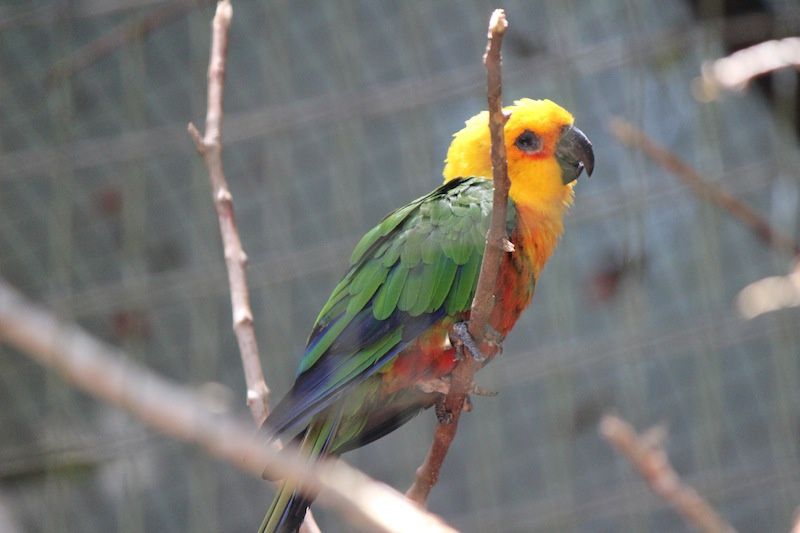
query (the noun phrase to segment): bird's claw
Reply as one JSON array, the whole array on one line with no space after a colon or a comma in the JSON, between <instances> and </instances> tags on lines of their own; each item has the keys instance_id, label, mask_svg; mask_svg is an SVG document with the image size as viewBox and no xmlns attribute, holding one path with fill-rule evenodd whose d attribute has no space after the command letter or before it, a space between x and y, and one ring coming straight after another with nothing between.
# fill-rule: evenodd
<instances>
[{"instance_id":1,"label":"bird's claw","mask_svg":"<svg viewBox=\"0 0 800 533\"><path fill-rule=\"evenodd\" d=\"M499 392L481 387L477 384L473 384L470 393L472 395L486 397L493 397L498 396Z\"/></svg>"},{"instance_id":2,"label":"bird's claw","mask_svg":"<svg viewBox=\"0 0 800 533\"><path fill-rule=\"evenodd\" d=\"M416 384L417 389L425 393L439 393L446 396L450 391L450 376L442 376L444 377L421 381ZM493 397L498 396L499 392L482 387L474 382L467 393L467 394L484 397Z\"/></svg>"},{"instance_id":3,"label":"bird's claw","mask_svg":"<svg viewBox=\"0 0 800 533\"><path fill-rule=\"evenodd\" d=\"M453 416L451 412L447 409L444 399L443 395L435 404L434 408L437 419L440 424L446 425L452 423Z\"/></svg>"},{"instance_id":4,"label":"bird's claw","mask_svg":"<svg viewBox=\"0 0 800 533\"><path fill-rule=\"evenodd\" d=\"M473 403L470 395L466 395L464 399L463 410L465 412L471 412L473 409Z\"/></svg>"},{"instance_id":5,"label":"bird's claw","mask_svg":"<svg viewBox=\"0 0 800 533\"><path fill-rule=\"evenodd\" d=\"M469 331L467 322L462 321L453 325L450 331L451 343L456 349L455 360L463 360L464 356L464 348L466 347L472 358L477 362L483 362L488 358L480 349Z\"/></svg>"},{"instance_id":6,"label":"bird's claw","mask_svg":"<svg viewBox=\"0 0 800 533\"><path fill-rule=\"evenodd\" d=\"M447 407L445 402L446 398L449 393L450 381L448 377L427 381L417 385L419 389L425 392L438 392L439 396L434 404L434 409L438 422L444 425L451 424L453 417L452 413ZM481 387L473 383L464 399L463 412L472 412L474 404L471 395L489 397L497 396L498 392Z\"/></svg>"}]
</instances>

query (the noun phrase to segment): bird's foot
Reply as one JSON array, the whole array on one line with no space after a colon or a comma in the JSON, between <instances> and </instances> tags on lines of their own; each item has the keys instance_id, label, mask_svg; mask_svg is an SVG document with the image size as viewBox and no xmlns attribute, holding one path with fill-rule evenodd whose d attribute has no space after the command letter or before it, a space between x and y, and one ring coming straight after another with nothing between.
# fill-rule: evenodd
<instances>
[{"instance_id":1,"label":"bird's foot","mask_svg":"<svg viewBox=\"0 0 800 533\"><path fill-rule=\"evenodd\" d=\"M416 384L416 388L421 391L427 393L439 393L445 395L449 394L450 380L449 376L442 376L444 377L420 381Z\"/></svg>"},{"instance_id":2,"label":"bird's foot","mask_svg":"<svg viewBox=\"0 0 800 533\"><path fill-rule=\"evenodd\" d=\"M439 423L445 425L452 423L453 415L447 408L445 404L445 397L443 394L436 402L434 407L436 416Z\"/></svg>"},{"instance_id":3,"label":"bird's foot","mask_svg":"<svg viewBox=\"0 0 800 533\"><path fill-rule=\"evenodd\" d=\"M451 423L453 417L451 412L447 408L445 404L445 396L442 396L434 405L436 417L439 423L446 425ZM469 394L464 397L464 403L462 408L463 412L472 412L474 404L470 395ZM487 396L493 396L497 395L497 392L491 391L487 391L476 386L473 386L472 393ZM478 389L481 393L477 393Z\"/></svg>"},{"instance_id":4,"label":"bird's foot","mask_svg":"<svg viewBox=\"0 0 800 533\"><path fill-rule=\"evenodd\" d=\"M473 408L474 405L470 395L466 395L464 399L464 403L462 409L465 412L472 412Z\"/></svg>"},{"instance_id":5,"label":"bird's foot","mask_svg":"<svg viewBox=\"0 0 800 533\"><path fill-rule=\"evenodd\" d=\"M493 390L487 389L476 384L473 384L470 393L472 395L486 397L493 397L498 396L499 392Z\"/></svg>"},{"instance_id":6,"label":"bird's foot","mask_svg":"<svg viewBox=\"0 0 800 533\"><path fill-rule=\"evenodd\" d=\"M477 362L482 362L488 359L488 356L481 350L469 331L467 322L463 321L453 325L450 331L450 342L456 349L456 360L462 360L464 357L464 347L468 350L472 358ZM502 335L488 325L486 328L485 342L498 350L497 353L501 350Z\"/></svg>"},{"instance_id":7,"label":"bird's foot","mask_svg":"<svg viewBox=\"0 0 800 533\"><path fill-rule=\"evenodd\" d=\"M434 405L435 414L439 423L446 425L451 423L453 418L452 412L446 407L446 398L449 391L450 381L448 377L427 381L421 388L418 383L418 387L425 392L439 392L439 396ZM497 396L498 392L481 387L473 383L464 399L463 412L472 412L474 404L471 395L489 397ZM432 384L435 388L431 388Z\"/></svg>"},{"instance_id":8,"label":"bird's foot","mask_svg":"<svg viewBox=\"0 0 800 533\"><path fill-rule=\"evenodd\" d=\"M421 391L427 393L439 393L443 395L449 394L450 390L450 376L444 376L442 377L421 381L416 384L416 388ZM467 394L484 397L493 397L498 395L498 392L480 386L480 385L473 383Z\"/></svg>"}]
</instances>

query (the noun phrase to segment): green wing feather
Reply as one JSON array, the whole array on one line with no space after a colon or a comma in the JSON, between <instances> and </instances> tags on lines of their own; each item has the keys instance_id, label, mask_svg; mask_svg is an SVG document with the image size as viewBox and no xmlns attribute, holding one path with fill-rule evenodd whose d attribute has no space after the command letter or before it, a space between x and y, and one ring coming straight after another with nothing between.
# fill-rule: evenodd
<instances>
[{"instance_id":1,"label":"green wing feather","mask_svg":"<svg viewBox=\"0 0 800 533\"><path fill-rule=\"evenodd\" d=\"M391 213L361 239L352 253L350 267L321 310L308 341L295 386L273 412L268 422L277 432L296 425L328 406L341 392L366 378L392 359L408 343L445 315L455 316L468 310L476 287L490 217L493 189L491 181L478 178L463 178L448 182L429 194ZM510 224L514 217L513 203L510 204Z\"/></svg>"}]
</instances>

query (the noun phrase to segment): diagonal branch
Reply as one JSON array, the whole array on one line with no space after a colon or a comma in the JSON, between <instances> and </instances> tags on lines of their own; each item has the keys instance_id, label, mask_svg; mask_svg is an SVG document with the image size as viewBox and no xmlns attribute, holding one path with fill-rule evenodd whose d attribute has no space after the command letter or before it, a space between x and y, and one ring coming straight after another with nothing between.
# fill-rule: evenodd
<instances>
[{"instance_id":1,"label":"diagonal branch","mask_svg":"<svg viewBox=\"0 0 800 533\"><path fill-rule=\"evenodd\" d=\"M61 321L50 312L31 302L0 279L0 338L43 366L54 370L72 385L95 397L127 411L152 428L175 439L196 445L212 455L259 479L265 468L274 478L285 478L320 492L320 501L338 510L345 519L370 531L393 532L414 531L455 532L439 518L417 507L393 489L338 461L329 461L317 466L311 465L294 450L279 451L267 443L264 436L234 417L216 415L202 408L203 399L189 389L173 383L136 363L122 351L95 338L75 325Z\"/></svg>"},{"instance_id":2,"label":"diagonal branch","mask_svg":"<svg viewBox=\"0 0 800 533\"><path fill-rule=\"evenodd\" d=\"M682 482L679 476L672 466L660 442L663 438L663 433L655 428L642 435L637 434L631 425L617 416L605 415L600 424L600 433L620 454L626 458L648 484L651 490L674 508L689 524L706 533L734 533L734 528L729 524L691 487Z\"/></svg>"},{"instance_id":3,"label":"diagonal branch","mask_svg":"<svg viewBox=\"0 0 800 533\"><path fill-rule=\"evenodd\" d=\"M247 257L243 249L237 228L231 195L224 172L221 155L222 151L221 134L224 114L223 102L228 32L232 16L232 8L229 0L219 0L212 24L212 37L208 76L208 102L204 137L191 122L188 126L188 130L207 166L212 189L212 195L219 221L230 288L234 330L237 338L247 386L247 404L257 425L262 425L269 412L269 390L266 384L260 362L251 309L245 269Z\"/></svg>"},{"instance_id":4,"label":"diagonal branch","mask_svg":"<svg viewBox=\"0 0 800 533\"><path fill-rule=\"evenodd\" d=\"M489 318L494 307L502 304L496 293L496 280L504 253L512 249L506 233L506 218L509 184L504 139L504 125L507 119L502 110L501 55L502 39L508 25L503 9L497 9L492 13L489 24L487 48L484 57L487 74L487 90L491 139L491 155L494 185L493 210L490 228L488 234L477 288L472 304L468 329L483 353L491 357L499 351L499 346L495 341L490 342ZM458 422L469 392L473 387L474 373L484 364L476 360L478 354L473 354L462 359L453 370L449 390L444 400L444 407L448 420L437 424L433 441L424 462L417 470L414 482L406 493L407 497L424 506L431 489L437 482L442 465L457 431Z\"/></svg>"},{"instance_id":5,"label":"diagonal branch","mask_svg":"<svg viewBox=\"0 0 800 533\"><path fill-rule=\"evenodd\" d=\"M800 245L795 240L774 228L765 217L718 185L710 183L697 171L671 151L657 144L643 131L623 119L615 118L610 123L610 130L620 142L640 150L660 166L676 176L689 186L696 196L724 210L745 225L763 242L777 251L788 253L794 256L800 256Z\"/></svg>"}]
</instances>

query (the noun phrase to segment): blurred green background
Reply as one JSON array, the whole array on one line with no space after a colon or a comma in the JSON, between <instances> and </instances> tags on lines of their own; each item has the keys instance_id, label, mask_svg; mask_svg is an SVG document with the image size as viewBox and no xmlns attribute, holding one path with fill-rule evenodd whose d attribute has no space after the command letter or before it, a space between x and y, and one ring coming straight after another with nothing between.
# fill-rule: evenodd
<instances>
[{"instance_id":1,"label":"blurred green background","mask_svg":"<svg viewBox=\"0 0 800 533\"><path fill-rule=\"evenodd\" d=\"M765 213L776 227L793 236L799 229L798 73L789 71L709 103L696 100L691 89L702 62L761 39L800 33L800 9L793 0L665 2L655 0L539 1L504 1L511 27L504 46L505 102L521 97L551 98L569 108L596 148L595 176L580 182L565 237L543 276L534 302L506 343L504 355L478 376L481 385L501 392L496 398L477 398L474 412L465 417L429 506L463 531L682 531L688 528L597 435L597 422L603 411L618 411L640 429L664 422L669 430L667 450L677 470L742 531L785 531L800 500L800 330L796 308L744 320L734 306L739 290L759 278L787 273L791 260L768 249L730 216L703 202L646 157L617 143L607 129L614 115L631 120L717 183ZM222 408L245 416L243 378L230 321L228 290L206 173L184 128L204 118L211 1L67 0L47 2L5 0L0 6L0 273L21 290L174 380L198 386ZM276 399L289 387L311 323L342 271L357 238L388 211L436 187L451 133L485 105L482 55L491 2L269 1L235 0L226 85L225 163L246 250L256 323L268 380ZM271 497L272 487L149 431L129 417L80 394L9 348L0 346L0 532L254 531ZM428 411L387 438L347 456L348 461L403 491L429 446L435 418ZM314 507L325 532L349 530L336 514Z\"/></svg>"}]
</instances>

